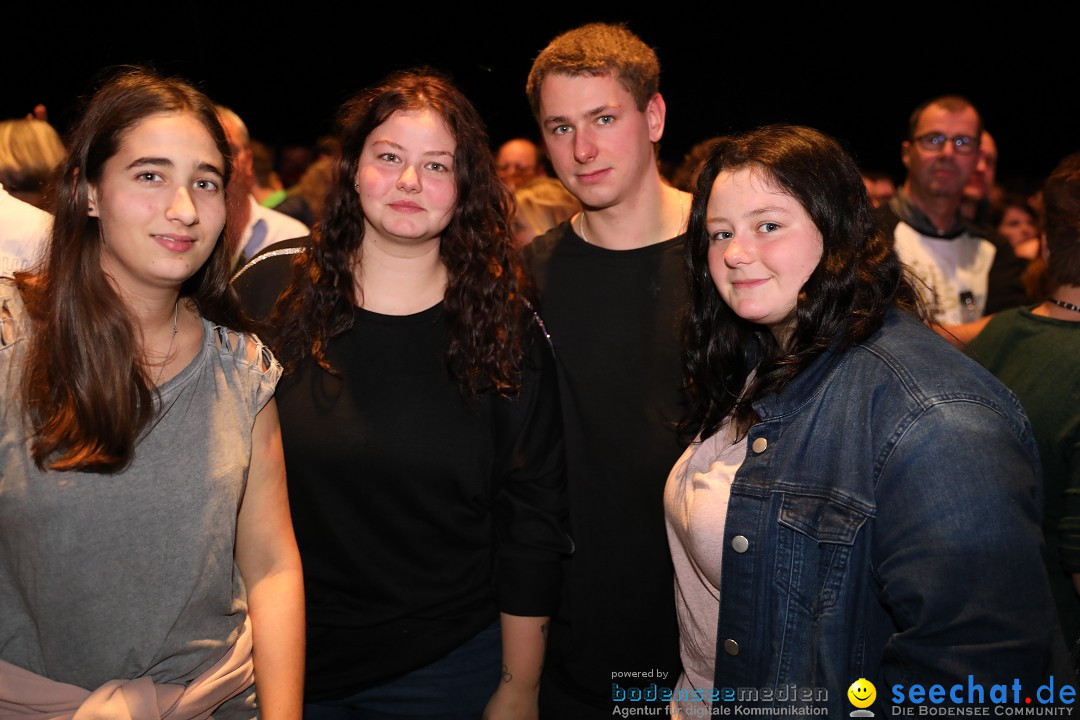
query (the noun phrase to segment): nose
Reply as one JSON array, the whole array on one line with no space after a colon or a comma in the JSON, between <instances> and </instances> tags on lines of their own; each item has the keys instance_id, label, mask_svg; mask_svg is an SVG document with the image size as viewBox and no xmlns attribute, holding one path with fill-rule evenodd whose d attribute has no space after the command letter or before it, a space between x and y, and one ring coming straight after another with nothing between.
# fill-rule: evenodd
<instances>
[{"instance_id":1,"label":"nose","mask_svg":"<svg viewBox=\"0 0 1080 720\"><path fill-rule=\"evenodd\" d=\"M597 153L597 149L595 144L587 133L583 131L578 131L574 137L574 156L577 161L582 164L588 163L595 159Z\"/></svg>"},{"instance_id":2,"label":"nose","mask_svg":"<svg viewBox=\"0 0 1080 720\"><path fill-rule=\"evenodd\" d=\"M413 165L406 165L403 169L399 177L397 184L398 189L408 192L419 192L421 188L420 178Z\"/></svg>"},{"instance_id":3,"label":"nose","mask_svg":"<svg viewBox=\"0 0 1080 720\"><path fill-rule=\"evenodd\" d=\"M174 219L179 221L186 225L195 225L198 221L198 212L190 194L186 187L180 187L173 196L172 201L166 213L167 219Z\"/></svg>"},{"instance_id":4,"label":"nose","mask_svg":"<svg viewBox=\"0 0 1080 720\"><path fill-rule=\"evenodd\" d=\"M729 240L728 245L724 252L724 258L725 264L729 267L733 267L750 262L752 258L749 248L737 239L737 237L734 237Z\"/></svg>"}]
</instances>

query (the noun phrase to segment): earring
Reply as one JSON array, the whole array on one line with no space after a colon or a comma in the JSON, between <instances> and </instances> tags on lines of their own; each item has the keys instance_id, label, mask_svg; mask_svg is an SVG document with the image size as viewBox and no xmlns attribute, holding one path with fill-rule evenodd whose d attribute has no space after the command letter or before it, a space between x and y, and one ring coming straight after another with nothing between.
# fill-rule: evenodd
<instances>
[{"instance_id":1,"label":"earring","mask_svg":"<svg viewBox=\"0 0 1080 720\"><path fill-rule=\"evenodd\" d=\"M354 184L354 189L358 191L359 189L359 184L357 183Z\"/></svg>"},{"instance_id":2,"label":"earring","mask_svg":"<svg viewBox=\"0 0 1080 720\"><path fill-rule=\"evenodd\" d=\"M92 207L94 206L88 206L88 213L92 213L94 208Z\"/></svg>"}]
</instances>

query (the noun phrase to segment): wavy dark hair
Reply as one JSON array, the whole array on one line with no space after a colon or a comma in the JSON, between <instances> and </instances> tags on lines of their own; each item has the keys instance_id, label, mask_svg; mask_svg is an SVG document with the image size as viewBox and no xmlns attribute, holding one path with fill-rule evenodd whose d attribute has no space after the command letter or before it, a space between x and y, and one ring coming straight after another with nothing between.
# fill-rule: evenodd
<instances>
[{"instance_id":1,"label":"wavy dark hair","mask_svg":"<svg viewBox=\"0 0 1080 720\"><path fill-rule=\"evenodd\" d=\"M16 273L16 283L24 300L33 329L23 381L25 411L32 427L32 455L39 469L115 472L130 464L137 442L155 413L156 387L147 369L135 321L101 266L102 237L98 218L88 216L88 184L100 182L105 163L117 153L126 134L144 119L160 113L188 113L205 127L224 159L227 185L231 157L226 137L208 97L184 80L165 77L145 68L127 66L109 70L95 92L85 100L81 115L68 140L69 154L53 181L55 216L48 253L38 273ZM180 296L189 299L205 319L238 330L248 329L230 281L231 258L220 236L208 261L180 287Z\"/></svg>"},{"instance_id":2,"label":"wavy dark hair","mask_svg":"<svg viewBox=\"0 0 1080 720\"><path fill-rule=\"evenodd\" d=\"M309 355L328 372L336 372L326 357L327 341L351 328L358 303L352 268L361 251L365 230L365 217L354 185L362 150L369 135L395 112L432 110L444 121L456 143L453 165L457 203L440 241L440 255L449 276L443 303L450 339L445 358L448 370L468 398L490 390L513 395L520 389L523 340L528 314L523 294L524 282L507 220L514 199L498 179L484 124L474 107L446 75L424 67L395 72L346 103L339 112L337 133L340 145L321 220L313 231L311 248L296 257L292 282L278 299L269 324L279 329L273 349L289 373Z\"/></svg>"},{"instance_id":3,"label":"wavy dark hair","mask_svg":"<svg viewBox=\"0 0 1080 720\"><path fill-rule=\"evenodd\" d=\"M710 437L730 415L740 438L758 418L751 403L780 390L827 349L840 350L866 340L882 326L887 309L898 305L919 312L915 292L906 277L890 237L876 224L858 167L837 141L812 128L788 125L769 125L743 134L719 139L701 168L689 223L686 257L691 277L692 306L685 326L685 368L694 403L682 430ZM799 201L823 237L823 257L798 295L790 336L782 348L765 327L738 317L721 298L708 269L709 235L706 226L707 203L718 174L750 167L768 183ZM755 377L743 393L749 373L756 367Z\"/></svg>"}]
</instances>

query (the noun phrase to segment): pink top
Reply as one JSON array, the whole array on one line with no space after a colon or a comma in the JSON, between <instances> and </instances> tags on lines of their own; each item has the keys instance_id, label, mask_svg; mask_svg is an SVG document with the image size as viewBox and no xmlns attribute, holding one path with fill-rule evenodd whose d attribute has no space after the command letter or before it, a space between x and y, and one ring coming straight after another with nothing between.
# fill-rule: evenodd
<instances>
[{"instance_id":1,"label":"pink top","mask_svg":"<svg viewBox=\"0 0 1080 720\"><path fill-rule=\"evenodd\" d=\"M722 544L732 481L746 454L746 436L734 443L731 425L726 421L713 436L690 445L672 469L665 487L664 499L668 539L674 565L676 604L680 633L680 649L683 668L671 705L673 713L679 716L706 716L714 681L717 624L720 602Z\"/></svg>"},{"instance_id":2,"label":"pink top","mask_svg":"<svg viewBox=\"0 0 1080 720\"><path fill-rule=\"evenodd\" d=\"M247 618L236 641L219 661L187 685L166 684L155 685L149 676L125 680L112 680L93 691L53 680L0 660L0 718L17 720L89 720L100 718L115 720L210 720L214 711L223 703L251 686L253 678L251 619Z\"/></svg>"}]
</instances>

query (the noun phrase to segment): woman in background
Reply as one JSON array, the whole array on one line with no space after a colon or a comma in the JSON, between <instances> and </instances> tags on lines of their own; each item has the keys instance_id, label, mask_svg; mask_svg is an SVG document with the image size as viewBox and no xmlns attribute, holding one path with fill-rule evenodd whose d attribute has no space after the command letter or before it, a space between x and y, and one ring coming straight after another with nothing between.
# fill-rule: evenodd
<instances>
[{"instance_id":1,"label":"woman in background","mask_svg":"<svg viewBox=\"0 0 1080 720\"><path fill-rule=\"evenodd\" d=\"M7 120L0 122L0 182L11 195L39 208L45 209L45 188L53 172L65 159L66 151L62 140L54 128L46 121L33 118Z\"/></svg>"},{"instance_id":2,"label":"woman in background","mask_svg":"<svg viewBox=\"0 0 1080 720\"><path fill-rule=\"evenodd\" d=\"M516 245L522 247L557 225L569 219L581 209L581 204L565 187L558 179L544 176L535 178L514 190L515 209L512 215L511 223Z\"/></svg>"},{"instance_id":3,"label":"woman in background","mask_svg":"<svg viewBox=\"0 0 1080 720\"><path fill-rule=\"evenodd\" d=\"M292 509L305 572L308 615L306 718L327 718L535 718L546 621L560 596L560 559L571 550L564 522L562 437L551 353L524 295L506 216L512 200L497 176L481 119L455 85L430 70L397 72L342 107L340 118L340 150L322 219L310 242L268 248L235 282L253 316L264 317L282 292L268 326L286 371L278 392Z\"/></svg>"},{"instance_id":4,"label":"woman in background","mask_svg":"<svg viewBox=\"0 0 1080 720\"><path fill-rule=\"evenodd\" d=\"M1080 660L1080 572L1080 175L1080 152L1064 158L1047 179L1042 191L1045 219L1040 256L1044 268L1048 293L1044 301L996 313L967 348L969 354L991 371L1016 394L1030 419L1039 447L1044 483L1043 531L1047 547L1046 562L1061 624L1068 646L1074 648L1074 661Z\"/></svg>"},{"instance_id":5,"label":"woman in background","mask_svg":"<svg viewBox=\"0 0 1080 720\"><path fill-rule=\"evenodd\" d=\"M1039 250L1040 224L1038 214L1025 197L1014 194L1006 194L991 206L989 221L1002 237L1008 240L1010 246L1016 256L1029 261L1033 260L1038 256Z\"/></svg>"},{"instance_id":6,"label":"woman in background","mask_svg":"<svg viewBox=\"0 0 1080 720\"><path fill-rule=\"evenodd\" d=\"M688 713L700 710L689 691L728 687L826 688L829 716L849 714L847 688L861 677L878 686L874 711L886 715L899 686L1018 680L1026 689L1068 673L1041 556L1038 462L1032 432L1017 402L999 382L924 325L891 241L875 225L859 169L838 143L810 127L770 126L718 142L702 168L691 217L687 253L694 300L688 325L687 370L696 399L691 428L699 434L669 475L665 498L676 581L685 672L673 702Z\"/></svg>"},{"instance_id":7,"label":"woman in background","mask_svg":"<svg viewBox=\"0 0 1080 720\"><path fill-rule=\"evenodd\" d=\"M230 261L223 237L229 156L225 137L208 97L184 82L133 68L116 74L92 95L74 131L62 175L55 184L56 216L47 257L39 272L0 282L0 663L0 709L27 717L120 717L229 718L258 716L251 688L254 672L262 718L299 718L302 692L303 605L302 576L289 516L277 414L272 396L281 368L254 335L246 334L236 298L228 283Z\"/></svg>"}]
</instances>

